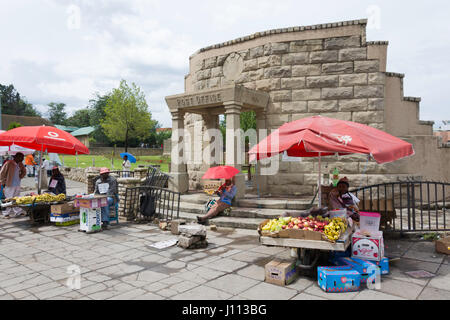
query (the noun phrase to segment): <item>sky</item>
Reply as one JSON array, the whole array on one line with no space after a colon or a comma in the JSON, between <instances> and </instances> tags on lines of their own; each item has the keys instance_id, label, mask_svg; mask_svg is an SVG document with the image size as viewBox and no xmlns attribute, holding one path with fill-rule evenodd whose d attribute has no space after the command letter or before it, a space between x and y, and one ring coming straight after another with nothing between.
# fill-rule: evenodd
<instances>
[{"instance_id":1,"label":"sky","mask_svg":"<svg viewBox=\"0 0 450 320\"><path fill-rule=\"evenodd\" d=\"M165 101L166 96L184 92L184 77L189 71L189 57L201 48L270 29L310 25L368 18L367 41L389 41L387 71L404 73L404 96L422 97L420 112L421 120L450 120L450 103L447 97L450 81L450 26L449 22L450 2L441 0L419 1L312 0L308 1L296 0L194 0L188 1L164 0L0 0L0 84L11 84L46 117L49 102L65 102L69 115L79 109L85 108L96 93L105 94L118 87L121 79L135 83L144 91L152 116L164 127L171 127L171 117Z\"/></svg>"}]
</instances>

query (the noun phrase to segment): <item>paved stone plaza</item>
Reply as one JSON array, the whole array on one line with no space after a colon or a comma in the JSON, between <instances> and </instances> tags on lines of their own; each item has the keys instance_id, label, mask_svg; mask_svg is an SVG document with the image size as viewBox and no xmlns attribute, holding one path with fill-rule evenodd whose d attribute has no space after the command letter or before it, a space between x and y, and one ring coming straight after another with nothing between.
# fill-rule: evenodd
<instances>
[{"instance_id":1,"label":"paved stone plaza","mask_svg":"<svg viewBox=\"0 0 450 320\"><path fill-rule=\"evenodd\" d=\"M264 299L300 300L308 299L450 299L450 257L435 253L433 243L393 240L386 240L387 256L401 258L391 265L391 274L382 277L381 290L375 291L367 289L354 293L323 293L314 280L303 277L285 288L264 282L264 265L274 258L289 258L290 250L259 245L256 231L249 230L220 228L216 231L208 230L207 236L209 243L207 249L185 250L174 246L161 250L150 247L153 243L175 238L170 232L161 230L154 225L122 223L100 233L88 234L77 232L78 226L63 227L51 226L31 227L28 218L0 219L0 299L152 299L191 300ZM80 288L76 290L76 281L71 282L74 289L67 287L71 265L81 270ZM436 274L432 279L413 279L403 272L423 270Z\"/></svg>"}]
</instances>

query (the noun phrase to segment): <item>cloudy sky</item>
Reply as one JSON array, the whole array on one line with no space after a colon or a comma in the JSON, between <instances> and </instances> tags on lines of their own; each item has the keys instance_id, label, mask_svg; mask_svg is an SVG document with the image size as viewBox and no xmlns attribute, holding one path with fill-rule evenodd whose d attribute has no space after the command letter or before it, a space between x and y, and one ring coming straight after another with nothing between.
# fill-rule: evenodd
<instances>
[{"instance_id":1,"label":"cloudy sky","mask_svg":"<svg viewBox=\"0 0 450 320\"><path fill-rule=\"evenodd\" d=\"M171 126L170 115L164 100L165 96L184 92L184 77L188 72L189 56L202 47L271 29L342 21L365 18L369 19L367 41L386 40L390 42L388 50L388 71L405 73L404 90L405 95L422 97L420 116L422 120L437 120L450 119L450 103L447 97L450 81L450 26L449 22L450 3L446 1L411 1L317 0L313 1L293 0L187 0L0 0L0 28L1 32L0 69L0 84L11 84L45 115L47 104L52 101L66 103L70 114L76 110L85 107L96 92L103 94L118 86L121 79L134 82L143 89L154 118L164 126Z\"/></svg>"}]
</instances>

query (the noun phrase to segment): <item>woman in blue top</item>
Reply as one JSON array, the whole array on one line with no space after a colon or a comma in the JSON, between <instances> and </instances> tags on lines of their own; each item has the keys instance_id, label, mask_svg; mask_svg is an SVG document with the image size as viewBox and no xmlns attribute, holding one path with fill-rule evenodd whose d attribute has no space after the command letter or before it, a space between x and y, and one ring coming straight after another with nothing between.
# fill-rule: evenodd
<instances>
[{"instance_id":1,"label":"woman in blue top","mask_svg":"<svg viewBox=\"0 0 450 320\"><path fill-rule=\"evenodd\" d=\"M215 216L226 209L231 207L231 202L235 196L237 191L234 179L234 177L231 179L227 179L223 185L218 189L216 193L221 197L209 210L206 215L202 217L198 216L197 217L198 222L203 224L209 219Z\"/></svg>"}]
</instances>

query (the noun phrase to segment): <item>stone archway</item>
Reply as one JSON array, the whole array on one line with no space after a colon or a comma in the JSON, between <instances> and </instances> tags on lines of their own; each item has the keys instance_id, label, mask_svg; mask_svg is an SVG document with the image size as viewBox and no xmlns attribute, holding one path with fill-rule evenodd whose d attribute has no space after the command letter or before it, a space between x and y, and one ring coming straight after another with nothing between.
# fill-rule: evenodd
<instances>
[{"instance_id":1,"label":"stone archway","mask_svg":"<svg viewBox=\"0 0 450 320\"><path fill-rule=\"evenodd\" d=\"M261 129L266 129L266 110L269 100L269 95L267 92L254 90L237 85L232 85L218 89L201 91L193 93L188 93L170 96L166 97L166 101L172 116L172 132L171 173L170 189L184 193L188 191L189 187L189 176L187 170L187 163L184 162L185 142L183 139L184 123L184 118L187 113L193 113L201 115L208 129L219 129L219 124L217 120L219 114L224 114L226 118L226 124L227 134L234 133L234 136L227 137L225 163L240 170L242 164L239 160L238 149L239 134L236 130L240 129L240 116L241 112L250 111L255 111L257 119L257 132ZM236 175L236 184L238 188L238 192L235 198L242 198L245 193L245 178L243 173Z\"/></svg>"}]
</instances>

